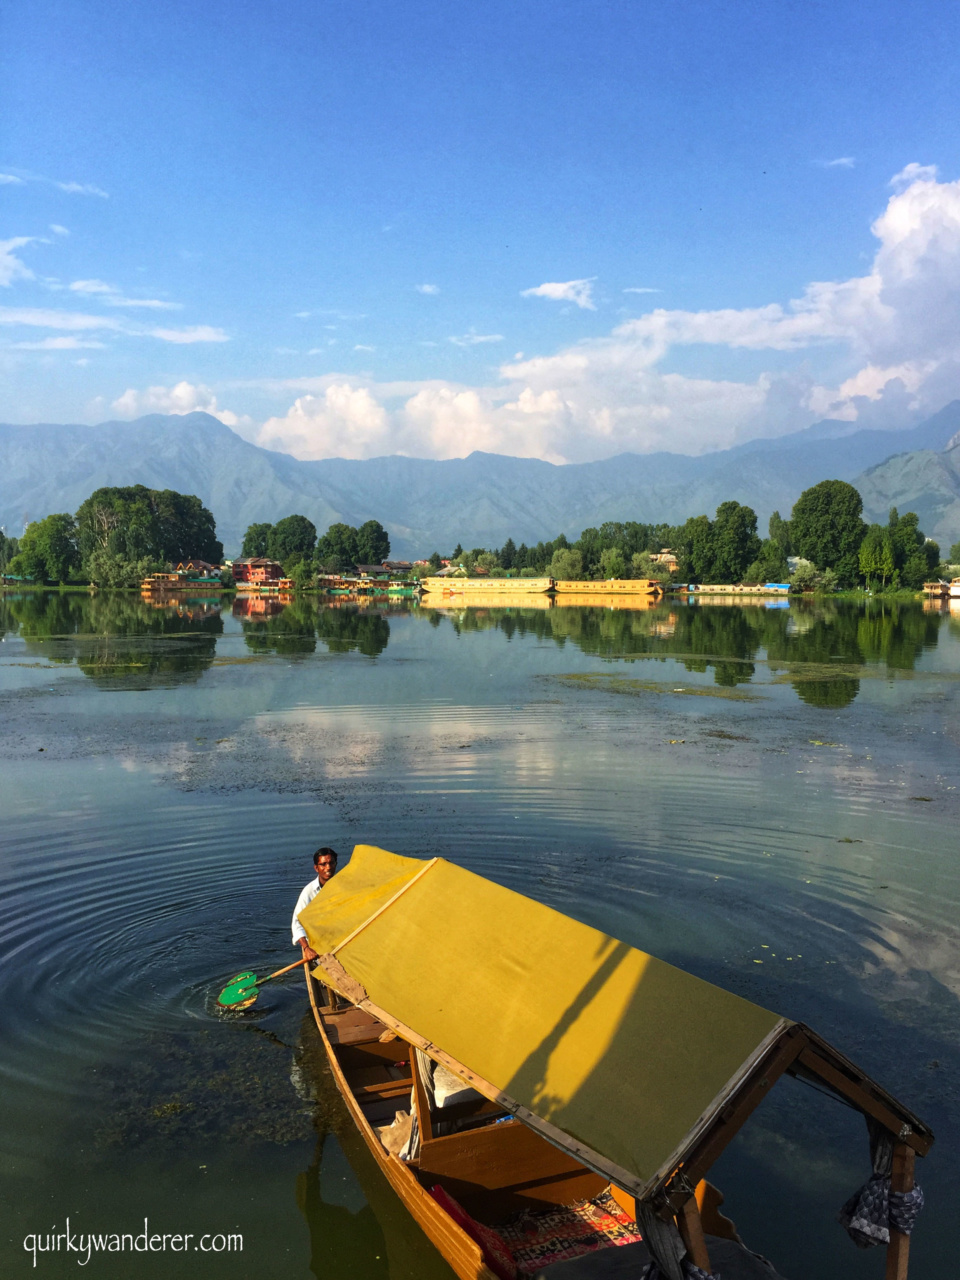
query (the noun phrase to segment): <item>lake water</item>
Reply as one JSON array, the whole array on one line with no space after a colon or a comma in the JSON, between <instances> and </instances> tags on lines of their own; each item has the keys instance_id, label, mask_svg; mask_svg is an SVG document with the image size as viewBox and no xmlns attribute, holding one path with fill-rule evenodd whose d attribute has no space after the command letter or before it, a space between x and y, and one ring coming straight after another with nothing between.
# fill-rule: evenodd
<instances>
[{"instance_id":1,"label":"lake water","mask_svg":"<svg viewBox=\"0 0 960 1280\"><path fill-rule=\"evenodd\" d=\"M932 1125L938 1141L917 1172L928 1199L914 1238L911 1274L930 1280L956 1275L960 1136L960 615L881 603L662 604L648 609L333 607L267 602L261 615L213 597L154 607L129 594L0 596L0 840L0 1275L76 1276L77 1255L24 1252L27 1234L75 1231L178 1233L243 1233L243 1253L97 1254L80 1273L102 1277L419 1278L451 1275L383 1182L329 1081L298 974L266 987L249 1014L223 1019L212 1004L225 979L244 967L264 973L292 961L289 917L318 845L376 844L404 855L447 857L820 1031ZM880 1251L858 1252L834 1220L839 1206L870 1172L862 1118L793 1081L782 1082L713 1170L743 1237L793 1280L846 1280L883 1275Z\"/></svg>"}]
</instances>

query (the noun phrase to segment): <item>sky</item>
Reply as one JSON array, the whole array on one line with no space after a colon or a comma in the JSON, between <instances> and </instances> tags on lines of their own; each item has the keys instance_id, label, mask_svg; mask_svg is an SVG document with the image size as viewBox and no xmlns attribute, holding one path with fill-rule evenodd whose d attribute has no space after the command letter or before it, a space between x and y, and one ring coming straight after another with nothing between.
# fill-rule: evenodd
<instances>
[{"instance_id":1,"label":"sky","mask_svg":"<svg viewBox=\"0 0 960 1280\"><path fill-rule=\"evenodd\" d=\"M476 449L569 463L664 449L693 454L802 429L824 418L889 429L920 421L960 393L960 8L938 3L670 0L435 3L347 0L8 0L0 11L0 421L86 423L206 409L251 441L301 457L463 456Z\"/></svg>"}]
</instances>

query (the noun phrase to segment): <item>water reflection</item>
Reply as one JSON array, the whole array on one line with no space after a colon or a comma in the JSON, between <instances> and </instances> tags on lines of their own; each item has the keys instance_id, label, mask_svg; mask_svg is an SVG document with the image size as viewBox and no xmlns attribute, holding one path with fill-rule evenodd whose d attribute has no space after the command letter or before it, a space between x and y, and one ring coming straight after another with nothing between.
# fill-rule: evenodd
<instances>
[{"instance_id":1,"label":"water reflection","mask_svg":"<svg viewBox=\"0 0 960 1280\"><path fill-rule=\"evenodd\" d=\"M787 607L720 603L660 603L653 609L557 606L548 610L528 608L465 608L432 614L431 621L444 616L460 634L497 628L509 637L532 635L562 646L571 641L583 652L605 658L676 657L689 672L712 673L715 684L730 687L749 683L755 678L757 661L765 661L773 673L790 683L804 702L821 707L845 707L857 696L864 667L881 665L889 671L912 671L923 652L936 646L942 615L926 611L917 603L826 601L792 603Z\"/></svg>"},{"instance_id":2,"label":"water reflection","mask_svg":"<svg viewBox=\"0 0 960 1280\"><path fill-rule=\"evenodd\" d=\"M0 596L0 632L16 633L26 642L27 652L55 663L75 664L101 688L138 690L171 686L199 679L214 661L217 640L224 632L218 597L176 595L148 601L130 593L34 593Z\"/></svg>"},{"instance_id":3,"label":"water reflection","mask_svg":"<svg viewBox=\"0 0 960 1280\"><path fill-rule=\"evenodd\" d=\"M358 652L374 659L386 649L391 633L386 611L369 609L358 603L321 605L300 597L286 606L279 600L235 600L232 613L241 621L246 646L253 652L290 656L315 653L319 639L330 653ZM401 605L389 612L405 613L410 609Z\"/></svg>"},{"instance_id":4,"label":"water reflection","mask_svg":"<svg viewBox=\"0 0 960 1280\"><path fill-rule=\"evenodd\" d=\"M321 652L379 657L390 641L390 617L413 616L436 628L450 626L460 635L497 629L509 639L571 644L583 653L603 659L674 658L690 673L710 674L715 685L731 689L757 681L760 663L764 678L791 685L804 703L821 707L846 707L856 698L865 674L912 672L922 654L936 646L940 625L959 626L960 615L947 604L934 610L923 604L830 600L757 603L641 601L642 607L554 604L546 597L509 604L466 606L447 602L426 607L407 600L386 606L354 601L319 602L315 597L255 597L235 598L231 611L250 653L298 658ZM31 653L57 663L74 663L101 687L140 689L197 680L214 661L218 638L224 633L220 596L179 594L145 600L128 593L36 593L0 596L0 633L20 634Z\"/></svg>"}]
</instances>

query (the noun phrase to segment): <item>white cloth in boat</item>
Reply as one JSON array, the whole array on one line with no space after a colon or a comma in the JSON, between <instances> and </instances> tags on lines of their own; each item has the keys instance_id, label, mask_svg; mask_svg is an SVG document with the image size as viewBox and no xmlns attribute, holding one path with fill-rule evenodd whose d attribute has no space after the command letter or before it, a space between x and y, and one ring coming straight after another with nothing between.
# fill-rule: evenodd
<instances>
[{"instance_id":1,"label":"white cloth in boat","mask_svg":"<svg viewBox=\"0 0 960 1280\"><path fill-rule=\"evenodd\" d=\"M315 877L306 884L299 895L292 917L292 945L298 946L300 939L307 937L306 931L297 919L299 915L314 898L322 888L319 877Z\"/></svg>"}]
</instances>

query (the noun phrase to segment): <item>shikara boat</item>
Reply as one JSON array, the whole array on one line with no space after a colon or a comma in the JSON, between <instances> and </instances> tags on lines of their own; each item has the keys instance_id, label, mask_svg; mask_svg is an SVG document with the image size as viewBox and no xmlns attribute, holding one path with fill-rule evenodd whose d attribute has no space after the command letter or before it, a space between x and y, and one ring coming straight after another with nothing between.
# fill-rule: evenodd
<instances>
[{"instance_id":1,"label":"shikara boat","mask_svg":"<svg viewBox=\"0 0 960 1280\"><path fill-rule=\"evenodd\" d=\"M875 1176L844 1206L850 1233L886 1247L886 1280L906 1278L910 1233L923 1196L913 1183L915 1157L927 1154L934 1137L927 1126L809 1027L778 1015L439 858L424 861L358 845L349 863L299 916L319 960L307 979L310 1001L336 1083L367 1146L406 1207L461 1280L540 1276L553 1280L592 1280L629 1276L637 1280L777 1280L778 1271L744 1247L705 1175L779 1078L788 1074L842 1100L866 1117Z\"/></svg>"},{"instance_id":2,"label":"shikara boat","mask_svg":"<svg viewBox=\"0 0 960 1280\"><path fill-rule=\"evenodd\" d=\"M556 579L554 583L554 591L557 596L573 595L582 596L590 596L594 595L608 597L612 596L641 597L658 596L663 594L663 586L657 579L616 579L589 581Z\"/></svg>"}]
</instances>

